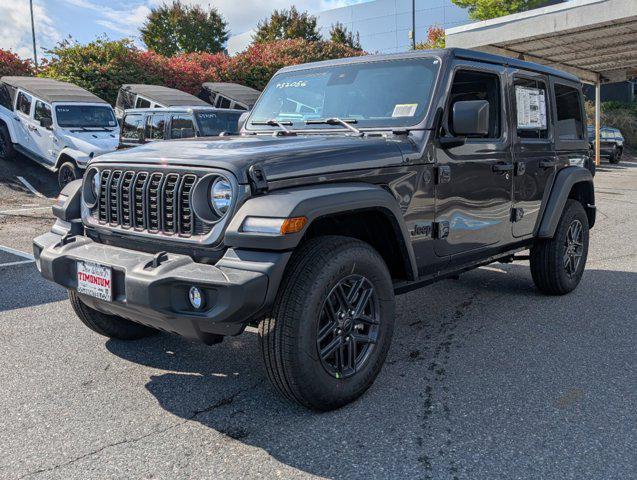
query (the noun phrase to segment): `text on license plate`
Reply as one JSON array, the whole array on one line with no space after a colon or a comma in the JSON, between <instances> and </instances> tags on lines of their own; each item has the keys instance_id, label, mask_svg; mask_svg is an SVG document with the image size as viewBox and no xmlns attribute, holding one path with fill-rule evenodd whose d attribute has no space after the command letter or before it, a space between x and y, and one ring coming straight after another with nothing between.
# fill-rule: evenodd
<instances>
[{"instance_id":1,"label":"text on license plate","mask_svg":"<svg viewBox=\"0 0 637 480\"><path fill-rule=\"evenodd\" d=\"M77 292L83 294L95 297L102 300L112 301L112 271L110 267L105 266L89 262L77 261Z\"/></svg>"}]
</instances>

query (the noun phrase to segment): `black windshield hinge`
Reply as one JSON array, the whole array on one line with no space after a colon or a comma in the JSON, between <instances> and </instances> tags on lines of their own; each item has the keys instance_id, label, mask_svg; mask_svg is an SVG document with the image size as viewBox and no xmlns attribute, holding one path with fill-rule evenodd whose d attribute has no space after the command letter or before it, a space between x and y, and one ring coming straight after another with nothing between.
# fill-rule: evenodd
<instances>
[{"instance_id":1,"label":"black windshield hinge","mask_svg":"<svg viewBox=\"0 0 637 480\"><path fill-rule=\"evenodd\" d=\"M447 238L450 232L450 223L447 221L439 221L432 224L433 227L432 238L437 239L442 239Z\"/></svg>"},{"instance_id":2,"label":"black windshield hinge","mask_svg":"<svg viewBox=\"0 0 637 480\"><path fill-rule=\"evenodd\" d=\"M437 166L435 172L436 172L435 177L435 183L439 185L442 184L449 183L451 178L451 171L450 166Z\"/></svg>"},{"instance_id":3,"label":"black windshield hinge","mask_svg":"<svg viewBox=\"0 0 637 480\"><path fill-rule=\"evenodd\" d=\"M248 170L248 175L251 188L253 194L258 194L267 192L269 188L267 180L265 173L260 165L251 165Z\"/></svg>"}]
</instances>

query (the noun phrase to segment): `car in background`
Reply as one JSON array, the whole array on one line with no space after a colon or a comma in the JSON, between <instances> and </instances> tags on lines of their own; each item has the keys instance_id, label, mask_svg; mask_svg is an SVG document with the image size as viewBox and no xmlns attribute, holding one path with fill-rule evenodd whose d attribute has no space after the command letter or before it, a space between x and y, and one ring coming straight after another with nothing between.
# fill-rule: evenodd
<instances>
[{"instance_id":1,"label":"car in background","mask_svg":"<svg viewBox=\"0 0 637 480\"><path fill-rule=\"evenodd\" d=\"M126 110L136 108L195 107L206 107L210 105L203 100L195 96L177 89L167 87L158 85L136 84L124 84L119 89L115 107L115 112L118 119L122 118Z\"/></svg>"},{"instance_id":2,"label":"car in background","mask_svg":"<svg viewBox=\"0 0 637 480\"><path fill-rule=\"evenodd\" d=\"M616 164L620 162L624 147L624 138L619 129L605 126L600 129L600 156L608 159L611 164ZM590 147L594 157L595 143L595 132L594 127L589 125L588 128L588 135Z\"/></svg>"},{"instance_id":3,"label":"car in background","mask_svg":"<svg viewBox=\"0 0 637 480\"><path fill-rule=\"evenodd\" d=\"M20 153L57 174L60 188L76 179L81 178L89 160L100 155L117 149L119 138L119 127L112 107L105 101L77 85L46 78L11 76L0 77L0 158L10 160Z\"/></svg>"},{"instance_id":4,"label":"car in background","mask_svg":"<svg viewBox=\"0 0 637 480\"><path fill-rule=\"evenodd\" d=\"M207 82L202 84L198 97L213 106L219 108L246 110L251 110L259 97L261 92L252 88L235 83L217 82Z\"/></svg>"},{"instance_id":5,"label":"car in background","mask_svg":"<svg viewBox=\"0 0 637 480\"><path fill-rule=\"evenodd\" d=\"M196 137L210 137L222 135L233 135L239 133L239 120L243 112L242 110L217 109L209 106L201 107L150 108L142 109L131 109L126 111L122 120L120 143L119 148L127 148L159 140L182 139Z\"/></svg>"}]
</instances>

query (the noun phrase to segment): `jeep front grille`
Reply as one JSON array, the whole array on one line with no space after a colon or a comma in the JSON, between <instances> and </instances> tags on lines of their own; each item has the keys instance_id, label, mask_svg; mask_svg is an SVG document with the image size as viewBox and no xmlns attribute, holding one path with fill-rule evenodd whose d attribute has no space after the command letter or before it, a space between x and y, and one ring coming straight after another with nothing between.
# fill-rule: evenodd
<instances>
[{"instance_id":1,"label":"jeep front grille","mask_svg":"<svg viewBox=\"0 0 637 480\"><path fill-rule=\"evenodd\" d=\"M92 209L92 216L102 225L157 234L177 235L187 237L210 233L211 226L203 222L195 216L191 207L191 194L198 180L196 174L186 173L168 173L109 169L101 171L100 186L97 205Z\"/></svg>"}]
</instances>

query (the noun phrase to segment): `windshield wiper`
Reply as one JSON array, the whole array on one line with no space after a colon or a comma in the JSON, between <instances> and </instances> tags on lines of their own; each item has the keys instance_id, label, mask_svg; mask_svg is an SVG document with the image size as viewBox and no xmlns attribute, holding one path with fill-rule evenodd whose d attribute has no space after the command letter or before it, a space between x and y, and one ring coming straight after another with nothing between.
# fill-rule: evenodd
<instances>
[{"instance_id":1,"label":"windshield wiper","mask_svg":"<svg viewBox=\"0 0 637 480\"><path fill-rule=\"evenodd\" d=\"M275 119L271 119L266 121L255 121L249 122L253 125L260 125L275 126L279 127L284 135L296 135L296 133L289 130L285 127L294 125L291 121L279 121Z\"/></svg>"},{"instance_id":2,"label":"windshield wiper","mask_svg":"<svg viewBox=\"0 0 637 480\"><path fill-rule=\"evenodd\" d=\"M362 131L349 124L357 123L357 119L342 119L338 117L331 117L333 118L321 119L310 120L304 121L306 125L324 124L333 125L341 125L345 127L356 134L360 136L364 135Z\"/></svg>"}]
</instances>

